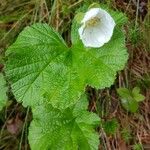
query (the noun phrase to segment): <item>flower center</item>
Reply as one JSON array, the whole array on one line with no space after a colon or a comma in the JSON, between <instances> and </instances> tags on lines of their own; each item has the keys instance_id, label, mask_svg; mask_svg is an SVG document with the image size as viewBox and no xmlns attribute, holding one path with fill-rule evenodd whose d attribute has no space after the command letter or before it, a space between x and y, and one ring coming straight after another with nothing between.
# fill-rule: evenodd
<instances>
[{"instance_id":1,"label":"flower center","mask_svg":"<svg viewBox=\"0 0 150 150\"><path fill-rule=\"evenodd\" d=\"M91 27L95 26L100 22L100 18L96 17L91 18L90 20L86 21L85 26L87 27Z\"/></svg>"},{"instance_id":2,"label":"flower center","mask_svg":"<svg viewBox=\"0 0 150 150\"><path fill-rule=\"evenodd\" d=\"M99 24L100 22L100 18L96 17L94 17L89 20L85 22L85 26L82 32L83 35L84 33L86 28L91 27L93 27Z\"/></svg>"}]
</instances>

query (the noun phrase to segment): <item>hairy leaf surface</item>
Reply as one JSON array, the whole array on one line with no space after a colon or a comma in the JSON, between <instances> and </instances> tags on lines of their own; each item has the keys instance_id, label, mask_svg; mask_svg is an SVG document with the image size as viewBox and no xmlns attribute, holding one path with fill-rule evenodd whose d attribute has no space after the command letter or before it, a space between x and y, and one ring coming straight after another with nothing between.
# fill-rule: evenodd
<instances>
[{"instance_id":1,"label":"hairy leaf surface","mask_svg":"<svg viewBox=\"0 0 150 150\"><path fill-rule=\"evenodd\" d=\"M43 93L45 96L45 90L47 89L49 93L51 102L54 106L61 107L61 108L73 104L75 99L77 99L78 95L84 88L82 82L76 71L75 66L69 65L68 66L69 60L72 64L71 56L69 54L70 52L62 38L50 27L46 24L35 24L30 27L26 27L21 33L14 44L8 48L7 53L8 59L7 63L6 72L7 76L12 84L12 89L18 101L23 101L24 106L28 105L33 106L37 103L41 102L43 99Z\"/></svg>"},{"instance_id":2,"label":"hairy leaf surface","mask_svg":"<svg viewBox=\"0 0 150 150\"><path fill-rule=\"evenodd\" d=\"M6 67L6 74L12 84L12 89L17 100L21 102L22 100L24 106L33 106L38 103L41 103L44 99L51 103L53 107L64 109L76 103L85 89L86 85L89 85L96 88L103 88L108 87L113 84L116 76L116 72L123 69L128 57L125 45L125 38L121 27L124 22L123 16L124 15L112 12L112 16L113 16L115 20L117 25L114 31L112 39L102 47L93 49L85 48L79 38L78 33L79 24L74 21L72 27L72 47L68 48L64 41L58 33L54 31L51 27L46 24L42 24L38 23L24 29L18 37L16 41L13 45L9 47L7 51L7 55L8 59Z\"/></svg>"},{"instance_id":3,"label":"hairy leaf surface","mask_svg":"<svg viewBox=\"0 0 150 150\"><path fill-rule=\"evenodd\" d=\"M100 122L99 118L96 114L92 113L91 113L86 110L88 105L87 101L88 100L84 98L77 102L77 103L74 107L65 109L66 110L61 111L55 108L54 108L49 104L38 106L33 111L33 120L30 126L29 131L29 139L30 145L32 150L50 150L48 149L55 150L79 150L77 149L84 150L96 150L98 149L99 139L98 133L95 132L94 129Z\"/></svg>"}]
</instances>

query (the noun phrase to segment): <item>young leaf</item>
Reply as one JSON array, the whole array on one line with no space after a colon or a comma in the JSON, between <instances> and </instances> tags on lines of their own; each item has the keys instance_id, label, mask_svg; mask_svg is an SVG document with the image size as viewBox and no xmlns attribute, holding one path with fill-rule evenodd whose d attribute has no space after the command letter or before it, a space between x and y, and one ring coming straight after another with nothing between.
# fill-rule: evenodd
<instances>
[{"instance_id":1,"label":"young leaf","mask_svg":"<svg viewBox=\"0 0 150 150\"><path fill-rule=\"evenodd\" d=\"M121 99L122 106L128 111L132 113L134 113L138 110L139 104L138 106L138 102L133 99L128 99L130 100L126 99Z\"/></svg>"},{"instance_id":2,"label":"young leaf","mask_svg":"<svg viewBox=\"0 0 150 150\"><path fill-rule=\"evenodd\" d=\"M133 113L137 111L138 107L138 102L143 101L145 97L143 95L139 94L140 90L138 87L135 87L131 92L129 89L125 88L121 88L117 89L117 91L118 93L121 98L121 102L123 107L128 111L133 112Z\"/></svg>"},{"instance_id":3,"label":"young leaf","mask_svg":"<svg viewBox=\"0 0 150 150\"><path fill-rule=\"evenodd\" d=\"M134 98L137 102L140 102L144 100L146 98L141 94L140 93L140 88L139 87L135 87L132 91L132 94Z\"/></svg>"},{"instance_id":4,"label":"young leaf","mask_svg":"<svg viewBox=\"0 0 150 150\"><path fill-rule=\"evenodd\" d=\"M40 150L44 149L59 150L79 150L77 149L85 150L83 149L90 150L96 150L98 149L99 139L98 135L94 130L93 128L97 126L100 122L99 118L96 114L86 111L87 107L87 103L86 99L82 99L74 106L73 110L72 108L68 108L62 111L52 107L50 104L40 105L42 106L36 106L36 109L33 110L33 120L29 128L29 142L32 150Z\"/></svg>"},{"instance_id":5,"label":"young leaf","mask_svg":"<svg viewBox=\"0 0 150 150\"><path fill-rule=\"evenodd\" d=\"M121 98L128 99L132 99L131 92L129 89L125 88L119 88L118 87L117 92Z\"/></svg>"},{"instance_id":6,"label":"young leaf","mask_svg":"<svg viewBox=\"0 0 150 150\"><path fill-rule=\"evenodd\" d=\"M138 87L134 87L132 91L133 94L139 94L140 90L140 88Z\"/></svg>"},{"instance_id":7,"label":"young leaf","mask_svg":"<svg viewBox=\"0 0 150 150\"><path fill-rule=\"evenodd\" d=\"M138 107L138 104L134 99L132 95L132 93L129 89L125 88L120 88L116 90L118 91L117 92L121 98L121 103L124 108L128 111L133 112L133 113L137 111Z\"/></svg>"},{"instance_id":8,"label":"young leaf","mask_svg":"<svg viewBox=\"0 0 150 150\"><path fill-rule=\"evenodd\" d=\"M7 98L6 91L7 93L6 82L3 75L2 74L1 72L0 75L0 110L5 106Z\"/></svg>"}]
</instances>

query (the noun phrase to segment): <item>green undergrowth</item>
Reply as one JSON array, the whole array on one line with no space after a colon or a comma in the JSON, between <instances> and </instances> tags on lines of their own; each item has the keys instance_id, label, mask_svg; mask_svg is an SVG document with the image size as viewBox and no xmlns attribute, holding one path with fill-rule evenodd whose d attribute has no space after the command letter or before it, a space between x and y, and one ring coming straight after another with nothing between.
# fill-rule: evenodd
<instances>
[{"instance_id":1,"label":"green undergrowth","mask_svg":"<svg viewBox=\"0 0 150 150\"><path fill-rule=\"evenodd\" d=\"M28 121L28 117L32 115L27 113L27 115L23 121L25 122L22 128L22 132L19 136L19 140L16 142L20 149L25 144L27 150L29 145L34 150L54 149L75 150L80 149L95 150L102 145L107 146L104 141L112 138L116 139L117 133L129 146L132 142L133 149L138 149L142 147L135 138L132 129L124 127L121 119L110 115L112 110L114 112L120 110L130 115L140 113L140 105L145 97L141 93L149 87L149 75L143 76L137 83L139 87L131 86L136 88L125 88L119 86L108 89L115 81L118 72L124 68L128 58L127 49L125 45L125 40L130 41L134 48L146 40L144 34L147 34L147 20L146 18L144 30L141 31L141 25L135 27L133 21L127 35L130 37L125 37L126 28L124 28L124 23L127 27L127 16L116 9L110 9L114 3L109 1L103 3L90 5L94 1L65 1L61 2L55 1L34 1L34 0L22 6L25 8L22 12L20 7L10 15L3 15L0 19L2 24L6 24L13 25L10 23L18 21L8 33L6 33L7 28L3 27L0 31L2 38L2 47L7 47L4 59L1 63L7 62L4 69L4 76L0 73L0 97L0 109L4 108L3 111L7 111L6 102L9 98L6 94L8 89L6 85L10 85L12 93L19 104L22 103L24 107L32 108L33 119L29 125L26 121ZM108 11L116 22L116 26L111 40L101 48L85 48L80 39L78 33L78 29L81 25L80 22L83 17L85 12L92 7L100 7ZM85 96L87 86L96 91L92 97ZM119 98L114 102L115 97L113 92L117 90L118 93L115 93ZM5 144L0 143L0 148L5 146ZM103 93L103 89L106 89L107 93ZM6 84L5 78L9 82ZM126 83L131 82L126 79ZM8 47L14 41L16 42ZM16 34L18 37L15 40ZM89 110L94 111L89 113ZM146 45L142 47L147 48ZM89 104L89 98L91 103Z\"/></svg>"},{"instance_id":2,"label":"green undergrowth","mask_svg":"<svg viewBox=\"0 0 150 150\"><path fill-rule=\"evenodd\" d=\"M122 26L126 21L126 17L121 13L113 11L104 5L105 6L100 6L111 14L115 21L116 25L112 39L101 48L85 48L78 35L78 29L80 25L75 18L72 25L71 36L72 46L68 47L66 43L58 32L55 31L52 27L47 24L37 23L27 27L20 33L16 41L7 49L6 54L7 60L5 70L7 79L11 84L12 91L17 101L22 102L25 107L30 106L33 113L33 120L29 129L29 142L32 149L64 149L64 150L72 148L73 149L97 149L99 138L93 131L92 127L98 119L91 113L84 112L82 107L77 110L72 107L78 103L80 98L83 94L87 85L91 86L98 89L102 89L111 85L112 85L116 77L116 72L123 69L128 57L127 51L125 45L125 38ZM89 6L85 5L76 12L81 12L83 13L88 10ZM109 124L105 124L106 130L108 129ZM47 139L52 136L51 140Z\"/></svg>"}]
</instances>

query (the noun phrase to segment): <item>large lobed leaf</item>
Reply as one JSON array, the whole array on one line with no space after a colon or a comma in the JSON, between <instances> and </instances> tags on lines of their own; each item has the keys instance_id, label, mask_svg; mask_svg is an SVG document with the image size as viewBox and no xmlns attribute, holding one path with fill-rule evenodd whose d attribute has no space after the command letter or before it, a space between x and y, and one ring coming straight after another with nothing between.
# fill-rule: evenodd
<instances>
[{"instance_id":1,"label":"large lobed leaf","mask_svg":"<svg viewBox=\"0 0 150 150\"><path fill-rule=\"evenodd\" d=\"M83 84L75 69L71 66L63 62L70 61L69 50L61 37L50 27L46 24L40 24L38 23L24 29L18 37L16 41L13 45L8 48L7 52L8 60L6 66L6 74L12 84L12 89L18 101L23 101L24 106L28 105L33 106L38 103L42 101L43 97L43 93L45 95L47 89L49 93L48 94L53 105L61 108L66 106L71 105L78 96L78 93L84 89L82 84Z\"/></svg>"},{"instance_id":2,"label":"large lobed leaf","mask_svg":"<svg viewBox=\"0 0 150 150\"><path fill-rule=\"evenodd\" d=\"M98 133L95 132L93 128L97 126L100 122L99 118L96 114L86 111L87 107L87 99L83 98L74 106L75 107L64 109L66 110L61 111L57 109L52 107L50 104L46 105L37 106L36 109L33 109L33 120L30 126L29 131L29 142L32 150L79 150L77 149L84 150L97 150L98 148L99 142L99 138Z\"/></svg>"},{"instance_id":3,"label":"large lobed leaf","mask_svg":"<svg viewBox=\"0 0 150 150\"><path fill-rule=\"evenodd\" d=\"M67 47L63 39L50 27L46 24L35 24L30 27L26 27L21 33L14 44L8 48L7 53L8 59L6 67L6 74L12 84L12 89L18 101L23 101L24 106L28 105L33 106L38 103L42 102L44 98L50 102L53 107L64 109L74 104L79 99L85 88L87 84L88 85L98 88L103 88L108 87L113 84L116 76L116 72L123 69L128 57L125 45L125 38L123 32L121 28L123 21L124 23L123 15L119 13L114 13L112 10L113 17L118 25L116 27L112 39L106 44L104 46L97 49L93 49L85 48L79 38L78 33L78 29L80 25L73 21L72 30L72 42L73 44L71 48Z\"/></svg>"}]
</instances>

